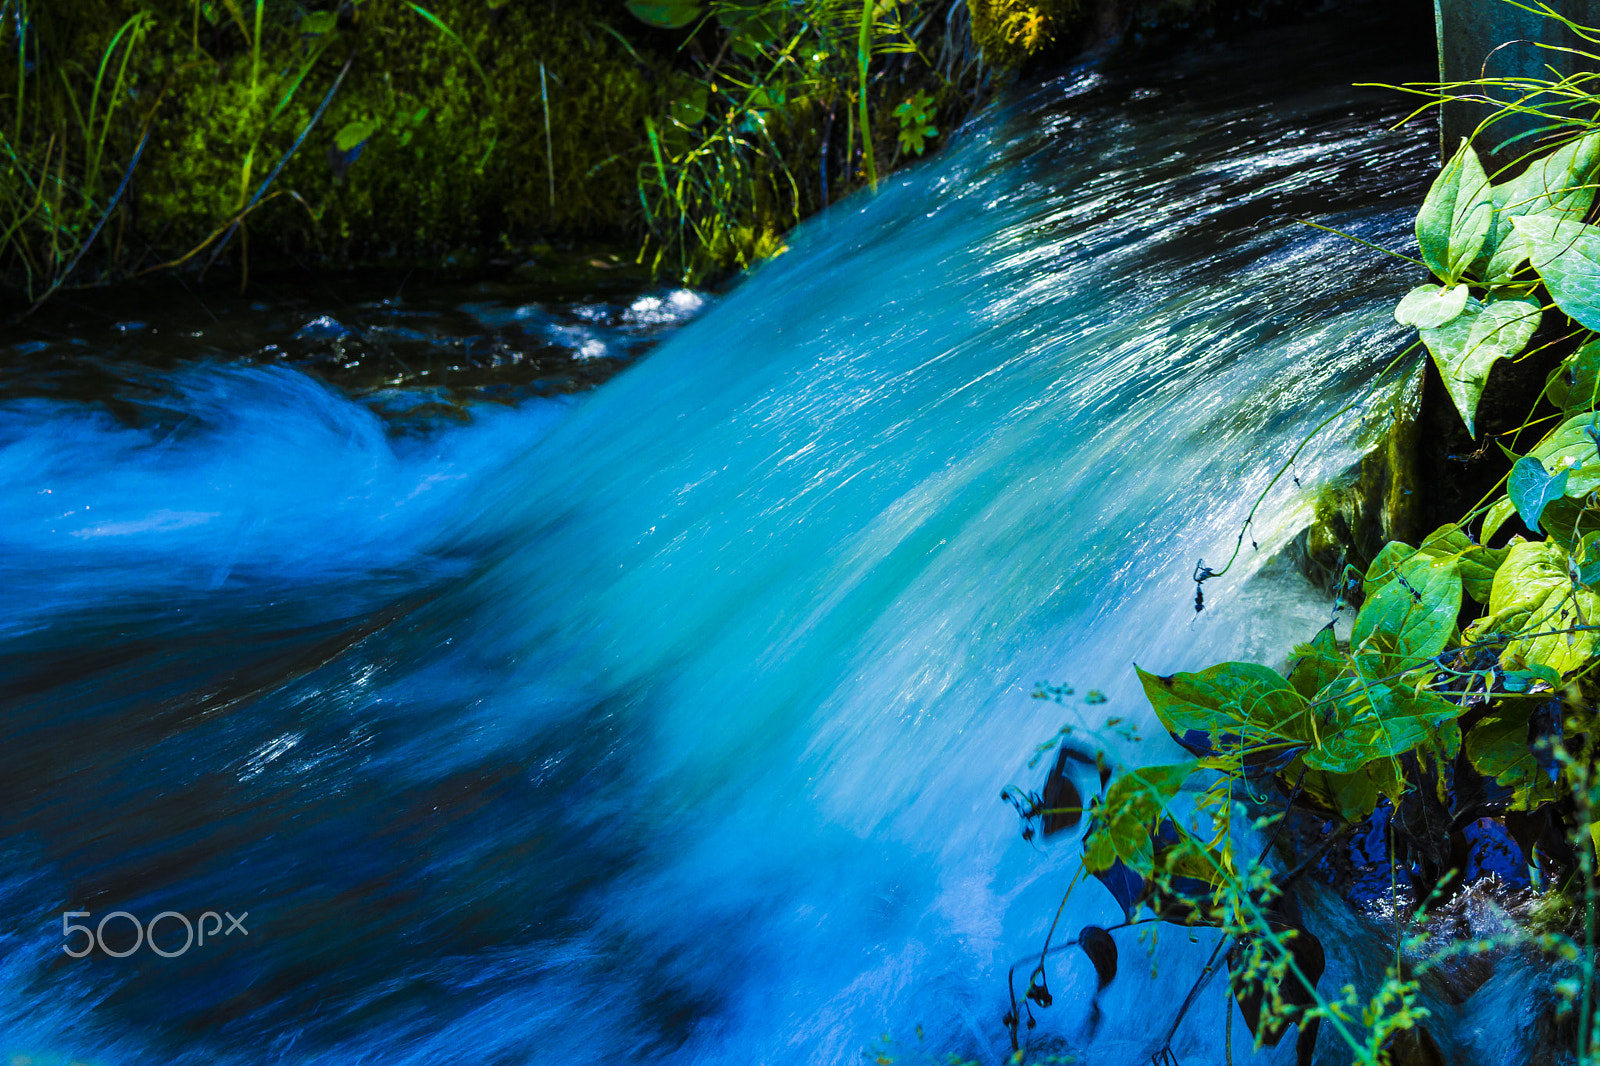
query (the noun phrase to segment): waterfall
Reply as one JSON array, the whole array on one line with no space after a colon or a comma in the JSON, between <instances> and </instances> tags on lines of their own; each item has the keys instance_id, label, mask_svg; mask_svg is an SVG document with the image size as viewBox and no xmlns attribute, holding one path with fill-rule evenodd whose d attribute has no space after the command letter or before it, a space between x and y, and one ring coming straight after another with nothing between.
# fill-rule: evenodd
<instances>
[{"instance_id":1,"label":"waterfall","mask_svg":"<svg viewBox=\"0 0 1600 1066\"><path fill-rule=\"evenodd\" d=\"M1295 219L1306 217L1401 251L1431 166L1427 131L1386 133L1405 103L1350 81L1409 76L1359 19L1259 34L1160 66L1071 71L995 106L938 155L800 227L786 249L634 366L582 396L478 410L473 424L395 438L369 409L292 368L191 364L153 376L168 419L155 429L100 405L47 396L0 404L0 575L10 607L0 626L8 742L0 757L8 858L0 878L0 1053L95 1063L859 1062L865 1047L900 1061L1005 1058L1006 967L1041 944L1077 860L1074 841L1025 842L1000 789L1041 779L1029 757L1065 723L1127 764L1174 757L1140 695L1132 663L1167 673L1233 657L1275 662L1329 617L1330 604L1274 556L1306 522L1315 487L1347 468L1377 428L1374 378L1408 340L1388 313L1413 268ZM1146 951L1130 934L1095 1037L1085 1033L1092 969L1063 959L1035 1040L1106 1062L1147 1062L1215 937L1168 927ZM65 957L62 913L248 912L248 935L218 936L180 956ZM1223 994L1214 984L1173 1046L1185 1064L1216 1062ZM1109 921L1117 905L1093 882L1075 890L1062 925ZM1193 605L1196 559L1221 567L1263 491L1238 563ZM1269 480L1328 416L1336 415L1268 493ZM1062 702L1031 698L1039 681L1073 688Z\"/></svg>"}]
</instances>

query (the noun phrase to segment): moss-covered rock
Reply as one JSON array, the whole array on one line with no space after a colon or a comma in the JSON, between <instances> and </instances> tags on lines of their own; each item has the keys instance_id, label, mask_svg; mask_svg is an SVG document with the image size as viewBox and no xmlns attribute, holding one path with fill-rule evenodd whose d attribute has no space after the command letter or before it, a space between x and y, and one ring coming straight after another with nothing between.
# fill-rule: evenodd
<instances>
[{"instance_id":1,"label":"moss-covered rock","mask_svg":"<svg viewBox=\"0 0 1600 1066\"><path fill-rule=\"evenodd\" d=\"M294 145L326 98L328 106L247 219L245 232L269 235L271 250L289 254L309 252L344 260L443 254L458 245L507 243L542 236L615 236L631 226L636 206L635 176L645 118L667 106L667 62L628 46L611 28L620 6L595 2L490 5L478 0L437 0L423 12L402 0L371 0L358 8L298 15L275 4L258 53L247 33L221 10L198 48L193 26L168 16L141 72L146 84L167 88L139 181L138 225L164 252L194 245L243 209Z\"/></svg>"},{"instance_id":2,"label":"moss-covered rock","mask_svg":"<svg viewBox=\"0 0 1600 1066\"><path fill-rule=\"evenodd\" d=\"M992 65L1006 69L1015 69L1035 55L1043 52L1064 35L1085 13L1083 0L968 0L974 42Z\"/></svg>"},{"instance_id":3,"label":"moss-covered rock","mask_svg":"<svg viewBox=\"0 0 1600 1066\"><path fill-rule=\"evenodd\" d=\"M879 175L893 168L901 125L894 109L917 90L935 94L940 128L949 130L983 89L983 70L961 32L953 43L939 22L923 22L938 69L905 62L898 29L882 26L862 137L854 22L806 24L817 37L797 67L788 35L769 40L726 17L676 31L650 27L617 0L89 0L66 7L50 0L17 0L27 11L0 31L0 118L15 164L0 186L0 271L33 298L74 268L76 283L179 263L207 263L226 242L225 263L258 267L279 263L427 265L511 257L548 240L633 244L666 272L706 279L775 253L796 221L864 183L863 144L875 147Z\"/></svg>"},{"instance_id":4,"label":"moss-covered rock","mask_svg":"<svg viewBox=\"0 0 1600 1066\"><path fill-rule=\"evenodd\" d=\"M1376 446L1341 476L1323 488L1316 499L1313 522L1296 542L1303 572L1320 587L1330 588L1348 564L1364 571L1387 542L1397 540L1415 544L1423 530L1423 496L1414 490L1418 482L1419 387L1415 382L1393 399L1385 416L1387 424Z\"/></svg>"}]
</instances>

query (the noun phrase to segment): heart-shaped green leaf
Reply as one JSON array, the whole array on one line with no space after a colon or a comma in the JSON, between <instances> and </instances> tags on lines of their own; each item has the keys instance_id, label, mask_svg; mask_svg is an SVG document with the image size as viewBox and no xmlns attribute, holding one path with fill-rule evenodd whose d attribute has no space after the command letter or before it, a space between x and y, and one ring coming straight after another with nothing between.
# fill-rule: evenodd
<instances>
[{"instance_id":1,"label":"heart-shaped green leaf","mask_svg":"<svg viewBox=\"0 0 1600 1066\"><path fill-rule=\"evenodd\" d=\"M1574 560L1577 565L1577 577L1580 582L1591 587L1600 584L1600 532L1590 532L1581 538Z\"/></svg>"},{"instance_id":2,"label":"heart-shaped green leaf","mask_svg":"<svg viewBox=\"0 0 1600 1066\"><path fill-rule=\"evenodd\" d=\"M1507 487L1508 496L1520 516L1530 529L1541 534L1540 518L1549 503L1566 495L1567 486L1571 471L1565 468L1552 476L1540 460L1530 455L1519 459L1508 476Z\"/></svg>"},{"instance_id":3,"label":"heart-shaped green leaf","mask_svg":"<svg viewBox=\"0 0 1600 1066\"><path fill-rule=\"evenodd\" d=\"M1406 685L1357 677L1340 678L1318 694L1315 703L1318 714L1320 743L1301 756L1308 767L1335 774L1350 773L1376 759L1390 759L1441 737L1441 726L1459 716L1464 708L1426 691L1418 693Z\"/></svg>"},{"instance_id":4,"label":"heart-shaped green leaf","mask_svg":"<svg viewBox=\"0 0 1600 1066\"><path fill-rule=\"evenodd\" d=\"M1600 487L1600 416L1593 412L1584 412L1567 419L1529 452L1529 456L1538 459L1549 475L1570 474L1570 480L1565 483L1564 495L1580 498Z\"/></svg>"},{"instance_id":5,"label":"heart-shaped green leaf","mask_svg":"<svg viewBox=\"0 0 1600 1066\"><path fill-rule=\"evenodd\" d=\"M1467 284L1461 284L1448 288L1429 284L1416 287L1409 291L1396 307L1394 317L1399 324L1416 326L1420 328L1435 328L1443 325L1458 316L1465 308L1470 294Z\"/></svg>"},{"instance_id":6,"label":"heart-shaped green leaf","mask_svg":"<svg viewBox=\"0 0 1600 1066\"><path fill-rule=\"evenodd\" d=\"M1600 340L1592 339L1566 357L1548 377L1545 393L1552 402L1567 412L1586 411L1600 407Z\"/></svg>"},{"instance_id":7,"label":"heart-shaped green leaf","mask_svg":"<svg viewBox=\"0 0 1600 1066\"><path fill-rule=\"evenodd\" d=\"M1523 541L1512 545L1495 578L1489 606L1491 615L1506 616L1535 609L1551 592L1567 582L1567 553L1551 542Z\"/></svg>"},{"instance_id":8,"label":"heart-shaped green leaf","mask_svg":"<svg viewBox=\"0 0 1600 1066\"><path fill-rule=\"evenodd\" d=\"M1528 246L1530 262L1543 281L1556 305L1571 318L1590 329L1600 329L1600 228L1575 221L1539 216L1521 216L1513 219L1513 224Z\"/></svg>"},{"instance_id":9,"label":"heart-shaped green leaf","mask_svg":"<svg viewBox=\"0 0 1600 1066\"><path fill-rule=\"evenodd\" d=\"M1600 594L1573 580L1582 570L1558 544L1548 541L1514 543L1496 576L1488 615L1473 624L1466 635L1468 641L1510 638L1500 660L1508 670L1544 667L1564 676L1588 665L1600 651L1600 632L1593 628L1600 623Z\"/></svg>"},{"instance_id":10,"label":"heart-shaped green leaf","mask_svg":"<svg viewBox=\"0 0 1600 1066\"><path fill-rule=\"evenodd\" d=\"M1554 789L1547 775L1542 772L1528 742L1529 725L1526 711L1507 710L1484 717L1468 733L1465 744L1466 757L1479 773L1513 789L1512 810L1527 810L1554 797Z\"/></svg>"},{"instance_id":11,"label":"heart-shaped green leaf","mask_svg":"<svg viewBox=\"0 0 1600 1066\"><path fill-rule=\"evenodd\" d=\"M1454 559L1460 571L1466 592L1481 602L1488 602L1494 577L1506 554L1506 549L1489 549L1474 541L1458 526L1448 523L1432 532L1415 548L1400 542L1390 542L1383 547L1367 571L1363 585L1365 594L1370 596L1394 579L1400 565L1415 556L1426 556L1438 559Z\"/></svg>"},{"instance_id":12,"label":"heart-shaped green leaf","mask_svg":"<svg viewBox=\"0 0 1600 1066\"><path fill-rule=\"evenodd\" d=\"M1092 872L1108 869L1118 860L1147 878L1154 870L1154 849L1149 830L1157 822L1165 805L1175 796L1197 767L1193 760L1184 763L1143 767L1123 773L1109 788L1085 837L1085 866Z\"/></svg>"},{"instance_id":13,"label":"heart-shaped green leaf","mask_svg":"<svg viewBox=\"0 0 1600 1066\"><path fill-rule=\"evenodd\" d=\"M1437 277L1449 284L1457 282L1466 268L1477 258L1487 239L1493 218L1493 201L1487 177L1476 154L1464 138L1457 152L1444 166L1426 196L1416 221L1416 230L1424 261Z\"/></svg>"},{"instance_id":14,"label":"heart-shaped green leaf","mask_svg":"<svg viewBox=\"0 0 1600 1066\"><path fill-rule=\"evenodd\" d=\"M1305 701L1284 677L1263 665L1229 661L1196 673L1179 673L1166 678L1135 668L1147 696L1166 730L1178 736L1193 730L1214 734L1225 730L1254 740L1267 733L1278 733L1295 739L1303 736L1306 727L1301 717ZM1248 722L1251 730L1241 728Z\"/></svg>"},{"instance_id":15,"label":"heart-shaped green leaf","mask_svg":"<svg viewBox=\"0 0 1600 1066\"><path fill-rule=\"evenodd\" d=\"M1569 577L1564 585L1556 587L1530 614L1522 630L1507 647L1501 661L1507 668L1545 666L1564 676L1587 666L1600 650L1600 633L1591 628L1600 623L1600 596L1587 587L1572 585Z\"/></svg>"},{"instance_id":16,"label":"heart-shaped green leaf","mask_svg":"<svg viewBox=\"0 0 1600 1066\"><path fill-rule=\"evenodd\" d=\"M1527 297L1492 296L1485 304L1469 298L1463 311L1440 327L1420 329L1420 334L1434 359L1446 388L1470 432L1475 433L1475 412L1493 362L1520 353L1537 330L1540 314L1539 303Z\"/></svg>"},{"instance_id":17,"label":"heart-shaped green leaf","mask_svg":"<svg viewBox=\"0 0 1600 1066\"><path fill-rule=\"evenodd\" d=\"M1486 282L1492 284L1508 279L1528 257L1528 246L1513 224L1514 217L1538 215L1554 219L1581 220L1595 199L1594 174L1600 163L1600 133L1593 133L1570 141L1552 153L1534 161L1518 176L1490 188L1494 203L1494 221L1489 236L1474 268Z\"/></svg>"},{"instance_id":18,"label":"heart-shaped green leaf","mask_svg":"<svg viewBox=\"0 0 1600 1066\"><path fill-rule=\"evenodd\" d=\"M700 0L628 0L626 7L635 17L649 25L664 29L679 29L698 19L701 14Z\"/></svg>"},{"instance_id":19,"label":"heart-shaped green leaf","mask_svg":"<svg viewBox=\"0 0 1600 1066\"><path fill-rule=\"evenodd\" d=\"M1453 634L1461 604L1462 582L1457 561L1454 557L1416 554L1395 568L1396 578L1380 587L1363 605L1352 628L1351 646L1399 657L1406 666L1413 666L1442 652Z\"/></svg>"}]
</instances>

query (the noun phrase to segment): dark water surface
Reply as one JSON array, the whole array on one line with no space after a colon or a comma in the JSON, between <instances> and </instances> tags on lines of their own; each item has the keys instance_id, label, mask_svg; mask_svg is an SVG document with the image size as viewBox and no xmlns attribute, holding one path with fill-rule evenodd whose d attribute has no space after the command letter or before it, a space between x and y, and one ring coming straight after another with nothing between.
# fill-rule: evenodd
<instances>
[{"instance_id":1,"label":"dark water surface","mask_svg":"<svg viewBox=\"0 0 1600 1066\"><path fill-rule=\"evenodd\" d=\"M1225 558L1253 498L1316 423L1362 396L1405 339L1388 313L1413 268L1292 220L1308 216L1402 251L1436 150L1429 131L1387 133L1404 101L1350 82L1425 76L1375 23L1349 16L1200 49L1179 61L1064 76L992 110L949 149L802 229L789 250L720 299L669 291L544 299L513 289L195 303L43 321L0 351L0 685L6 723L0 754L0 1053L45 1063L854 1062L886 1032L901 1052L1004 1058L1005 967L1039 943L1075 864L1073 843L1031 848L997 797L1064 721L1097 728L1120 759L1164 761L1130 663L1169 672L1236 655L1271 661L1327 617L1313 589L1277 570L1243 581L1306 520L1310 487L1347 466L1382 405L1360 402L1305 451L1255 520L1245 563L1206 589L1212 608L1196 618L1188 578L1196 557ZM1155 945L1153 979L1135 940L1092 1040L1083 1029L1093 972L1064 963L1036 1038L1108 1063L1146 1061L1208 949L1179 931ZM249 917L168 959L135 941L130 918L112 918L88 958L64 954L63 920L93 925L119 909L146 923L164 911ZM1221 991L1179 1031L1181 1062L1218 1062ZM1104 921L1116 906L1096 885L1078 890L1064 922ZM1066 706L1028 698L1040 679L1075 685ZM175 954L185 930L168 916L154 943Z\"/></svg>"}]
</instances>

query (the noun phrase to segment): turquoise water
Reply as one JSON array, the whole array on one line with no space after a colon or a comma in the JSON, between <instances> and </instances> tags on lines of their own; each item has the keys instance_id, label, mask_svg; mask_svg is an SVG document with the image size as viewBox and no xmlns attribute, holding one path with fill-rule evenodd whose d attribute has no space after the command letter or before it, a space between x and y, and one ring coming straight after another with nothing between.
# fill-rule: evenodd
<instances>
[{"instance_id":1,"label":"turquoise water","mask_svg":"<svg viewBox=\"0 0 1600 1066\"><path fill-rule=\"evenodd\" d=\"M1407 75L1355 24L1268 33L1161 67L1070 73L1001 103L941 154L803 227L787 251L716 301L652 294L668 339L597 388L446 395L452 418L404 417L406 387L348 386L293 358L174 360L91 394L18 387L0 409L0 673L9 730L0 758L6 861L0 887L0 1053L101 1063L855 1062L886 1033L896 1052L1004 1058L1005 967L1038 946L1076 861L1072 842L1025 843L1000 789L1038 784L1028 757L1066 721L1097 731L1120 760L1164 760L1130 664L1171 672L1234 655L1271 661L1328 616L1319 594L1278 565L1247 581L1304 522L1310 488L1351 463L1379 405L1360 402L1404 340L1388 313L1411 268L1292 220L1307 216L1402 250L1432 157L1428 132L1385 134L1400 105L1350 81ZM1131 936L1097 1036L1085 1032L1092 970L1063 960L1035 1038L1041 1048L1093 1050L1102 1062L1147 1061L1211 944L1176 929L1154 947L1155 978ZM145 922L162 911L248 913L248 935L218 936L177 956L63 953L62 913L123 911ZM1208 610L1195 615L1191 570L1226 557L1254 498L1313 426L1354 400L1267 497L1232 574L1206 585ZM1221 988L1178 1033L1183 1063L1216 1061ZM488 331L560 313L470 300L458 310ZM1105 922L1117 905L1095 884L1076 892L1065 923ZM1073 685L1065 705L1029 698L1038 681ZM104 928L112 953L134 942L121 918ZM175 952L182 932L171 918L157 942Z\"/></svg>"}]
</instances>

